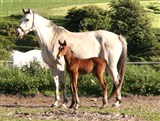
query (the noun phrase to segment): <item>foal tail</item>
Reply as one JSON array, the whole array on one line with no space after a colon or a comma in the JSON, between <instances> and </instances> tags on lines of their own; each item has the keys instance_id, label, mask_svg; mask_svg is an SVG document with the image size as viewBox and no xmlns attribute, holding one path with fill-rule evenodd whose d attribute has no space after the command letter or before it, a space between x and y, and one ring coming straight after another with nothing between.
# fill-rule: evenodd
<instances>
[{"instance_id":1,"label":"foal tail","mask_svg":"<svg viewBox=\"0 0 160 121\"><path fill-rule=\"evenodd\" d=\"M118 72L120 77L119 82L119 87L118 85L119 90L121 90L124 78L126 64L127 58L127 43L125 38L121 35L119 35L119 39L122 45L122 52L117 65ZM112 98L116 91L116 86L114 85L110 95L108 98L108 99Z\"/></svg>"}]
</instances>

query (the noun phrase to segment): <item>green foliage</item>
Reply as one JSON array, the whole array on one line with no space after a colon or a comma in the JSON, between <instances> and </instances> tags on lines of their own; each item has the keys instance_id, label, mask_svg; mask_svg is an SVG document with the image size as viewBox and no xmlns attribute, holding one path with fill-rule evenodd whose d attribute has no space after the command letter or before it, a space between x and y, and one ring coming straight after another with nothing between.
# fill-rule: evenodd
<instances>
[{"instance_id":1,"label":"green foliage","mask_svg":"<svg viewBox=\"0 0 160 121\"><path fill-rule=\"evenodd\" d=\"M16 50L26 51L31 49L32 46L32 49L39 46L36 38L32 33L20 40L18 40L15 33L16 33L16 26L20 23L18 22L22 16L19 15L15 16L11 15L13 16L2 18L0 24L0 43L1 41L0 45L1 49L7 50L18 49ZM27 48L29 49L26 49Z\"/></svg>"},{"instance_id":2,"label":"green foliage","mask_svg":"<svg viewBox=\"0 0 160 121\"><path fill-rule=\"evenodd\" d=\"M66 18L68 21L67 25L71 31L88 31L102 29L108 29L109 27L109 22L110 20L107 14L107 11L100 8L101 7L95 6L86 6L78 9L75 7L69 10L68 15L67 13Z\"/></svg>"},{"instance_id":3,"label":"green foliage","mask_svg":"<svg viewBox=\"0 0 160 121\"><path fill-rule=\"evenodd\" d=\"M111 22L111 28L110 30L118 34L122 34L125 36L126 36L128 44L128 54L130 58L130 60L136 61L137 60L141 60L141 56L142 57L147 60L149 60L149 57L152 56L157 56L159 50L155 49L157 48L155 47L158 42L156 38L154 33L152 32L151 27L150 21L148 18L146 13L141 5L135 0L115 0L111 2L111 8L110 12Z\"/></svg>"},{"instance_id":4,"label":"green foliage","mask_svg":"<svg viewBox=\"0 0 160 121\"><path fill-rule=\"evenodd\" d=\"M42 69L37 62L33 62L30 67L25 66L21 69L17 68L13 68L4 66L0 66L1 71L0 72L0 93L13 94L18 94L16 93L25 94L35 94L40 92L43 93L48 92L55 91L51 77L49 71L45 69ZM125 77L124 84L122 88L122 93L124 94L129 93L139 95L160 95L160 73L153 68L149 66L142 66L128 65L126 71ZM78 91L79 95L84 96L102 96L102 89L100 84L96 77L95 77L91 74L89 74L84 76L80 76L78 80ZM104 77L108 88L108 92L110 92L112 88L113 84L113 82L109 77L105 76ZM70 94L70 80L68 74L66 74L67 93Z\"/></svg>"},{"instance_id":5,"label":"green foliage","mask_svg":"<svg viewBox=\"0 0 160 121\"><path fill-rule=\"evenodd\" d=\"M0 49L0 60L7 60L10 55L10 54L7 50L3 49Z\"/></svg>"},{"instance_id":6,"label":"green foliage","mask_svg":"<svg viewBox=\"0 0 160 121\"><path fill-rule=\"evenodd\" d=\"M94 75L90 74L85 76L80 76L78 80L78 87L80 91L79 90L80 93L78 94L82 95L89 96L87 95L94 96L101 95L102 90L99 82L100 81L96 80L98 79L92 76Z\"/></svg>"},{"instance_id":7,"label":"green foliage","mask_svg":"<svg viewBox=\"0 0 160 121\"><path fill-rule=\"evenodd\" d=\"M128 92L133 94L142 95L160 95L160 73L154 69L150 66L144 65L146 66L141 66L129 65L131 66L127 66L127 68L125 78L125 82L123 86L123 90L124 92Z\"/></svg>"},{"instance_id":8,"label":"green foliage","mask_svg":"<svg viewBox=\"0 0 160 121\"><path fill-rule=\"evenodd\" d=\"M30 93L35 94L39 92L43 92L45 90L52 90L52 86L50 83L50 75L49 71L40 67L39 63L35 62L33 62L30 67L25 66L21 69L20 69L16 67L11 68L9 67L3 67L5 66L0 67L1 68L0 75L0 93L15 94L19 93L21 94L25 94Z\"/></svg>"}]
</instances>

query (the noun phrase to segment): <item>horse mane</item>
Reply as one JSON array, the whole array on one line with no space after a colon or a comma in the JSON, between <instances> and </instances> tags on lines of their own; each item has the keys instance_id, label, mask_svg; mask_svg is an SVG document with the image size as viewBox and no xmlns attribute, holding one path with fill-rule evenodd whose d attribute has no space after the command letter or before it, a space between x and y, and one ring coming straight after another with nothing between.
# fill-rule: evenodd
<instances>
[{"instance_id":1,"label":"horse mane","mask_svg":"<svg viewBox=\"0 0 160 121\"><path fill-rule=\"evenodd\" d=\"M48 26L46 27L53 27L53 30L58 34L62 33L67 31L64 27L56 25L55 23L52 22L54 21L44 18L45 19L48 21L46 25Z\"/></svg>"},{"instance_id":2,"label":"horse mane","mask_svg":"<svg viewBox=\"0 0 160 121\"><path fill-rule=\"evenodd\" d=\"M67 30L63 27L61 26L57 26L57 25L53 23L55 33L56 31L58 35L59 34L66 32L65 33L69 30Z\"/></svg>"}]
</instances>

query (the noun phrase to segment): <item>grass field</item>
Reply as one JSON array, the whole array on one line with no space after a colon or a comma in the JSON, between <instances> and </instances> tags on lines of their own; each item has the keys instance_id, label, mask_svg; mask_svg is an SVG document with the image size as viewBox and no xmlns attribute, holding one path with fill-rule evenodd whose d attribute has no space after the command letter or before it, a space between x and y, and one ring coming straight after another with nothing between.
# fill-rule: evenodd
<instances>
[{"instance_id":1,"label":"grass field","mask_svg":"<svg viewBox=\"0 0 160 121\"><path fill-rule=\"evenodd\" d=\"M105 9L108 9L108 4L110 0L72 0L66 0L68 1L62 0L41 0L5 0L1 0L0 9L0 17L9 16L13 14L22 14L22 10L21 12L22 7L27 8L29 8L28 7L32 9L43 16L47 17L56 16L65 16L70 8L77 6L77 7L81 7L87 5L97 5ZM145 9L148 13L149 18L151 18L152 27L155 28L160 28L160 1L158 0L140 0L141 5L144 6ZM152 8L156 8L158 11L159 12L155 12Z\"/></svg>"}]
</instances>

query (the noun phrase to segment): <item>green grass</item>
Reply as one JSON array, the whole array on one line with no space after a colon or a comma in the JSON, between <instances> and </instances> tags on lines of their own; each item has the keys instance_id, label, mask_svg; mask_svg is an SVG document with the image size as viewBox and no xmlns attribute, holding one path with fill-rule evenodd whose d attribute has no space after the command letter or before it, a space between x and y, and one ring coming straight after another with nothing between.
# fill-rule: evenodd
<instances>
[{"instance_id":1,"label":"green grass","mask_svg":"<svg viewBox=\"0 0 160 121\"><path fill-rule=\"evenodd\" d=\"M22 1L24 0L12 0L14 2L11 2L11 0L5 0L5 1L3 0L3 2L4 3L0 4L0 17L8 16L18 14L22 14L22 7L27 8L29 7L41 15L46 17L57 16L65 16L70 8L77 6L77 7L81 7L85 5L89 5L92 4L97 5L105 9L109 8L108 7L108 4L110 0L66 0L68 1L64 0L28 0ZM148 13L148 15L151 19L153 29L154 28L160 28L160 12L156 12L152 9L148 9L151 8L155 8L155 7L159 9L160 7L160 1L158 0L151 0L153 1L147 0L139 0L142 6L144 6L144 7ZM19 2L20 1L22 2Z\"/></svg>"},{"instance_id":2,"label":"green grass","mask_svg":"<svg viewBox=\"0 0 160 121\"><path fill-rule=\"evenodd\" d=\"M147 12L148 13L148 17L150 18L152 25L153 28L160 28L160 1L158 0L154 0L152 1L142 1L140 2L141 4Z\"/></svg>"},{"instance_id":3,"label":"green grass","mask_svg":"<svg viewBox=\"0 0 160 121\"><path fill-rule=\"evenodd\" d=\"M18 2L12 2L12 3L8 1L9 2L3 2L3 4L0 4L1 12L0 14L2 18L2 16L8 16L12 14L18 14L22 13L21 10L22 7L27 8L29 7L33 9L37 12L42 15L57 15L58 10L59 11L58 15L60 13L60 15L64 15L64 12L65 14L67 10L65 10L61 9L61 8L69 6L73 7L73 6L86 4L101 3L108 3L109 0L84 0L86 1L82 0L75 0L77 1L71 0L66 0L68 1L62 0L45 0L47 1L39 0L27 0L19 3L18 0L16 1ZM59 10L59 9L61 10L60 12Z\"/></svg>"}]
</instances>

